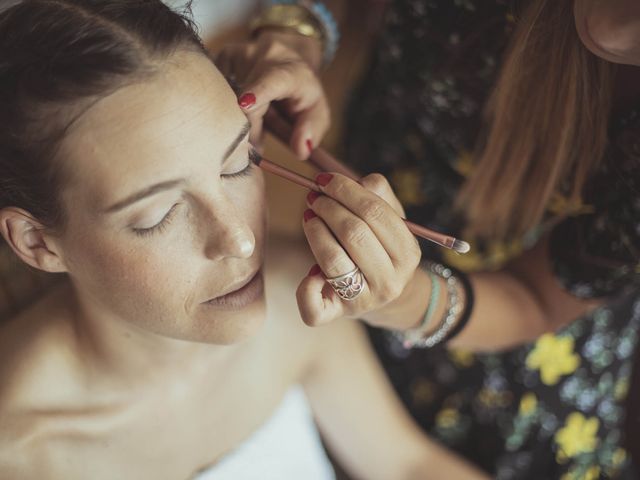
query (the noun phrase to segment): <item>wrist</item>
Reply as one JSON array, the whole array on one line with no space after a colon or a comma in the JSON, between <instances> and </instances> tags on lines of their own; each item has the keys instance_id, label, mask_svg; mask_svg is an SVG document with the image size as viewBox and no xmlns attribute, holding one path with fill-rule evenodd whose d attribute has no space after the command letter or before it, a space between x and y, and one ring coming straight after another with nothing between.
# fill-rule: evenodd
<instances>
[{"instance_id":1,"label":"wrist","mask_svg":"<svg viewBox=\"0 0 640 480\"><path fill-rule=\"evenodd\" d=\"M422 322L424 314L428 307L429 301L429 293L432 287L431 280L427 272L420 268L416 268L412 278L408 283L400 296L392 302L382 308L363 315L360 318L369 324L375 326L402 331L415 328ZM433 313L438 315L439 311Z\"/></svg>"},{"instance_id":2,"label":"wrist","mask_svg":"<svg viewBox=\"0 0 640 480\"><path fill-rule=\"evenodd\" d=\"M426 262L424 266L432 276L432 285L437 288L431 288L429 304L421 324L416 328L403 331L397 331L393 333L405 348L419 347L424 348L430 348L442 342L449 340L458 334L466 324L469 319L473 305L473 291L468 277L462 273L441 264L430 262ZM434 311L437 310L438 294L440 290L440 279L444 284L446 291L446 307L439 321L435 323L435 327L430 320L433 316Z\"/></svg>"},{"instance_id":3,"label":"wrist","mask_svg":"<svg viewBox=\"0 0 640 480\"><path fill-rule=\"evenodd\" d=\"M290 30L275 28L263 28L256 32L256 41L260 44L267 46L276 43L282 44L294 52L305 62L311 67L314 72L319 72L322 66L323 52L322 42L318 39L298 34Z\"/></svg>"},{"instance_id":4,"label":"wrist","mask_svg":"<svg viewBox=\"0 0 640 480\"><path fill-rule=\"evenodd\" d=\"M337 49L340 37L338 26L332 13L322 2L314 0L270 0L270 4L264 9L251 21L251 31L255 35L262 30L270 30L285 31L301 37L307 37L319 42L321 50L320 66L327 66L333 59ZM313 61L314 67L317 62L314 57Z\"/></svg>"}]
</instances>

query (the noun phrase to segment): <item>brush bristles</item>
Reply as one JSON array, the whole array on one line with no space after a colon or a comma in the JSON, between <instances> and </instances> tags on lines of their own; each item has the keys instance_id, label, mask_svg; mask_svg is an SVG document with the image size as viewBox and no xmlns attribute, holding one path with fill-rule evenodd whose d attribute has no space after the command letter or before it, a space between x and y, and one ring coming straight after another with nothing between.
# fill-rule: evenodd
<instances>
[{"instance_id":1,"label":"brush bristles","mask_svg":"<svg viewBox=\"0 0 640 480\"><path fill-rule=\"evenodd\" d=\"M466 253L470 251L470 244L464 241L456 239L453 244L452 249L457 252L462 254Z\"/></svg>"}]
</instances>

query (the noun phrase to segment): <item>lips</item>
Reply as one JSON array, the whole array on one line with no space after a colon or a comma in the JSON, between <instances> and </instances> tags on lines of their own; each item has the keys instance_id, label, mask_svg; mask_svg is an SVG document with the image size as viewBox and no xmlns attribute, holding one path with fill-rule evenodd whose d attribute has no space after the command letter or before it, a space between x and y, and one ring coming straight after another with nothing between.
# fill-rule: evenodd
<instances>
[{"instance_id":1,"label":"lips","mask_svg":"<svg viewBox=\"0 0 640 480\"><path fill-rule=\"evenodd\" d=\"M205 306L228 309L237 309L242 308L254 302L263 296L263 282L262 271L259 270L248 278L231 287L227 293L211 299L203 303Z\"/></svg>"}]
</instances>

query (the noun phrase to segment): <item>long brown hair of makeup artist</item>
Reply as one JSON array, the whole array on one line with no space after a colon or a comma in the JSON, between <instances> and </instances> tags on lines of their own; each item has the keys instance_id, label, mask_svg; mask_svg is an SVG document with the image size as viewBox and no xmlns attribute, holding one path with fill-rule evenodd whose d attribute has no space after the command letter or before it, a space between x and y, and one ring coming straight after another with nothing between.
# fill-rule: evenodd
<instances>
[{"instance_id":1,"label":"long brown hair of makeup artist","mask_svg":"<svg viewBox=\"0 0 640 480\"><path fill-rule=\"evenodd\" d=\"M468 234L488 238L501 239L521 236L540 223L553 195L560 192L569 199L569 205L579 205L581 192L589 176L600 164L605 149L612 94L613 65L588 51L578 37L573 12L573 0L532 0L519 17L497 81L485 109L486 129L477 147L475 167L456 200L456 206L468 220Z\"/></svg>"}]
</instances>

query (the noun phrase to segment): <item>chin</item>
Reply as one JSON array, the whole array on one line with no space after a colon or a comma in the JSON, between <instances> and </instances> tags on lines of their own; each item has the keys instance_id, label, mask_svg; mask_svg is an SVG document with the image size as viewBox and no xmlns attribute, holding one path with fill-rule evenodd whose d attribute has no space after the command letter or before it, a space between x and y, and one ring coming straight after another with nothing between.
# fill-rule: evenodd
<instances>
[{"instance_id":1,"label":"chin","mask_svg":"<svg viewBox=\"0 0 640 480\"><path fill-rule=\"evenodd\" d=\"M208 318L200 318L194 325L193 337L188 340L217 345L233 345L258 335L266 319L266 303L263 297L257 301L239 311L235 311L231 312L223 311L216 313L209 313Z\"/></svg>"}]
</instances>

